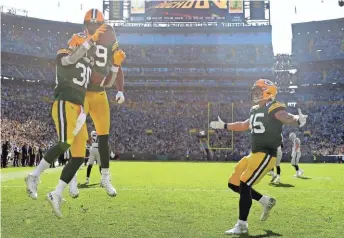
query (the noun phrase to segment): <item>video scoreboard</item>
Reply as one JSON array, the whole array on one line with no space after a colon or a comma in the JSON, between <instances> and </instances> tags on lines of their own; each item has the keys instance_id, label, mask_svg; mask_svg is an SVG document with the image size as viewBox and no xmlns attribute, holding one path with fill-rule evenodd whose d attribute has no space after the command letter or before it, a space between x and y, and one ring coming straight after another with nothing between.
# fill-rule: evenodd
<instances>
[{"instance_id":1,"label":"video scoreboard","mask_svg":"<svg viewBox=\"0 0 344 238\"><path fill-rule=\"evenodd\" d=\"M149 1L141 0L131 0L130 11L130 16L141 16L145 21L164 22L184 22L207 21L217 21L240 22L244 21L244 0L205 0L169 1L159 1L153 0Z\"/></svg>"}]
</instances>

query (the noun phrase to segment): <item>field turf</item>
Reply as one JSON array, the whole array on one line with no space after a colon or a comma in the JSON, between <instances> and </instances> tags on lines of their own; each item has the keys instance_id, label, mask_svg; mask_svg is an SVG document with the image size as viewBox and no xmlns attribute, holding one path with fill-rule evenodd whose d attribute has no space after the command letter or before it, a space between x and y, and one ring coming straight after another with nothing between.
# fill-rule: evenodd
<instances>
[{"instance_id":1,"label":"field turf","mask_svg":"<svg viewBox=\"0 0 344 238\"><path fill-rule=\"evenodd\" d=\"M45 194L54 188L59 178L61 168L51 169L41 176L38 200L31 200L26 194L23 178L31 168L1 169L1 237L110 237L133 237L161 238L165 237L196 238L226 237L222 232L233 227L237 220L238 208L238 195L227 189L227 182L235 163L143 162L112 162L111 167L113 183L120 194L114 198L109 197L99 186L100 175L97 166L94 166L91 176L91 185L84 186L86 168L79 171L80 195L77 199L70 198L67 189L64 196L67 201L62 208L64 218L58 219L53 214L51 208L45 198ZM279 187L269 185L270 177L266 176L256 188L260 192L277 198L277 204L266 223L259 220L263 208L253 200L249 222L250 237L321 238L344 237L344 164L300 164L307 178L299 179L292 176L295 172L290 164L282 164L282 183Z\"/></svg>"}]
</instances>

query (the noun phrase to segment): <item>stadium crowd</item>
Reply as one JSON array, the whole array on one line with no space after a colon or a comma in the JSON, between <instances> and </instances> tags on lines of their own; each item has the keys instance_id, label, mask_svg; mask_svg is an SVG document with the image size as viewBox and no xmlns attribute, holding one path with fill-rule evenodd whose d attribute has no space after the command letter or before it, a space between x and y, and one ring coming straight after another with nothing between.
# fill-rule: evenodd
<instances>
[{"instance_id":1,"label":"stadium crowd","mask_svg":"<svg viewBox=\"0 0 344 238\"><path fill-rule=\"evenodd\" d=\"M126 90L127 101L125 105L118 105L113 102L111 104L111 126L110 141L112 149L118 153L129 152L155 154L172 154L184 157L186 153L201 153L196 135L203 130L207 133L208 127L208 102L212 102L209 107L210 115L209 120L216 119L217 115L228 121L232 120L232 114L231 103L234 102L233 120L246 120L249 109L249 102L246 96L248 92L238 92L215 89L211 90L181 90L136 88ZM20 147L24 144L31 144L45 149L57 139L54 126L50 117L52 85L32 83L23 83L19 84L11 82L2 85L2 91L3 99L1 103L2 116L1 121L3 138ZM309 123L301 130L285 126L284 135L288 139L289 132L296 131L303 141L303 154L319 154L323 155L343 153L344 136L343 130L337 126L344 123L344 102L342 96L341 101L335 102L331 100L339 98L341 93L332 90L322 96L322 101L309 101L299 105L305 112L310 114ZM230 154L243 155L249 152L249 138L248 133L235 133L233 143L234 147ZM232 138L230 132L222 133L215 132L210 135L210 146L217 148L232 148ZM306 93L294 94L293 100L297 102L303 101L304 97L313 100L314 90L311 96ZM289 152L291 145L287 139L285 153ZM281 94L280 99L291 99L287 94ZM109 98L114 99L114 92L109 92ZM289 110L296 113L295 108L291 106ZM318 96L324 90L318 90ZM91 125L90 119L87 124Z\"/></svg>"},{"instance_id":2,"label":"stadium crowd","mask_svg":"<svg viewBox=\"0 0 344 238\"><path fill-rule=\"evenodd\" d=\"M125 70L126 80L131 81L134 77L149 81L150 77L158 78L159 87L127 87L125 92L126 103L121 105L111 102L111 124L110 141L111 149L118 153L130 152L154 154L158 155L171 154L185 158L185 154L198 154L202 151L198 135L201 130L208 134L208 122L219 115L227 121L247 119L250 106L249 97L249 90L257 75L269 78L272 74L273 63L267 64L272 59L272 45L247 45L209 46L193 45L189 46L175 45L122 45L127 55ZM56 50L66 43L71 34L55 31L33 30L3 23L1 27L3 59L1 63L2 76L10 79L3 80L1 91L2 95L1 106L1 132L3 141L9 140L10 148L21 148L25 145L43 151L57 140L55 130L50 114L55 74L55 69L53 60ZM332 83L344 83L343 62L333 61L321 64L299 64L298 72L291 75L289 71L295 68L291 63L293 59L288 55L277 55L275 59L276 80L281 92L277 99L291 105L289 111L296 113L295 103L310 115L308 123L302 130L286 126L284 132L286 153L290 152L291 145L287 135L294 130L302 140L303 154L311 154L327 155L344 153L344 130L337 125L344 125L344 100L342 86L334 87ZM241 156L249 153L249 133L235 133L225 132L209 131L209 146L216 148L230 148L230 150L220 150L215 152ZM307 52L302 52L303 44L297 37L293 38L297 60L301 62L305 54L314 55L321 46L321 52L335 52L335 57L341 57L344 49L339 43L344 35L338 34L339 39L332 34L328 37L307 36L311 46ZM228 86L238 85L234 82L241 82L240 87L222 87L184 88L178 87L170 88L163 84L167 77L196 78L205 84L214 83L227 78ZM325 84L333 86L320 87L314 86L289 90L290 82L298 84ZM111 90L108 94L111 101L115 96L115 92ZM89 132L92 128L92 121L88 119ZM182 68L182 64L190 64L193 66ZM228 69L223 65L236 66ZM330 49L324 47L331 42ZM218 64L223 66L212 65L208 64Z\"/></svg>"}]
</instances>

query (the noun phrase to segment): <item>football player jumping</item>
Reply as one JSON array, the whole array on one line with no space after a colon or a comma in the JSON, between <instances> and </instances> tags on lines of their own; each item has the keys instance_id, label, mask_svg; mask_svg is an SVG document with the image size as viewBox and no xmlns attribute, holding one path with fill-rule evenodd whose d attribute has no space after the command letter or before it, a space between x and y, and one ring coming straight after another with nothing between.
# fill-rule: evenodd
<instances>
[{"instance_id":1,"label":"football player jumping","mask_svg":"<svg viewBox=\"0 0 344 238\"><path fill-rule=\"evenodd\" d=\"M28 194L32 199L37 199L37 188L39 177L55 160L59 155L70 149L72 157L67 165L63 168L60 179L55 191L48 193L47 198L51 204L57 216L61 218L60 205L62 198L62 193L66 186L70 182L82 163L85 156L86 146L85 142L88 138L87 130L85 122L86 118L86 114L83 107L87 88L91 74L91 62L87 55L90 49L94 47L94 43L98 40L100 35L105 32L105 27L100 27L88 40L85 35L73 36L68 43L69 48L62 48L57 52L56 65L56 86L54 92L55 99L52 109L52 115L58 135L59 141L47 151L37 168L25 178Z\"/></svg>"},{"instance_id":2,"label":"football player jumping","mask_svg":"<svg viewBox=\"0 0 344 238\"><path fill-rule=\"evenodd\" d=\"M89 162L87 169L86 180L85 184L88 185L89 183L89 182L91 171L95 161L98 163L100 172L101 172L101 164L99 152L98 147L98 136L96 132L97 131L92 131L91 134L91 144Z\"/></svg>"},{"instance_id":3,"label":"football player jumping","mask_svg":"<svg viewBox=\"0 0 344 238\"><path fill-rule=\"evenodd\" d=\"M287 113L285 104L275 100L277 89L273 82L265 79L260 79L253 85L251 94L253 106L250 111L249 115L249 119L241 122L227 123L223 122L218 116L218 121L212 121L209 126L214 129L225 129L235 131L245 131L250 130L252 151L249 155L242 158L236 166L233 173L229 179L228 183L228 187L234 191L240 194L239 207L239 218L234 228L226 231L225 234L243 234L248 233L248 225L247 220L252 203L252 199L258 201L263 207L263 212L260 220L265 221L268 217L271 210L276 203L275 199L261 194L251 187L258 183L264 176L264 175L274 167L276 163L277 148L281 145L281 139L282 125L287 124L301 127L306 124L307 115L303 115L300 109L298 115L294 115Z\"/></svg>"},{"instance_id":4,"label":"football player jumping","mask_svg":"<svg viewBox=\"0 0 344 238\"><path fill-rule=\"evenodd\" d=\"M123 94L124 84L123 74L121 70L121 64L125 58L125 54L122 50L118 50L118 45L113 28L110 26L106 25L107 29L106 34L108 38L96 42L96 52L94 62L95 63L92 69L91 81L86 93L85 104L85 111L89 113L94 123L98 137L98 148L100 156L101 166L101 172L102 176L101 181L101 186L104 187L109 196L116 196L117 193L110 180L109 167L110 156L108 140L109 140L110 122L110 111L108 98L105 89L113 87L112 86L115 82L118 92L116 96L116 100L119 104L123 103L125 99ZM95 9L91 9L85 14L84 21L85 32L90 36L101 26L104 24L104 17L101 11Z\"/></svg>"}]
</instances>

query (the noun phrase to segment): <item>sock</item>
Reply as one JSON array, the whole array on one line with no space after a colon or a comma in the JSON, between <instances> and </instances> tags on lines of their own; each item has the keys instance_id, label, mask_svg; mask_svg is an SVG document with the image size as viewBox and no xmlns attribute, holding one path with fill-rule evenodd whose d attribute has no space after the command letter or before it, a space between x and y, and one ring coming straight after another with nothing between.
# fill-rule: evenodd
<instances>
[{"instance_id":1,"label":"sock","mask_svg":"<svg viewBox=\"0 0 344 238\"><path fill-rule=\"evenodd\" d=\"M298 165L292 165L294 166L296 171L300 170L299 169Z\"/></svg>"},{"instance_id":2,"label":"sock","mask_svg":"<svg viewBox=\"0 0 344 238\"><path fill-rule=\"evenodd\" d=\"M72 183L77 183L77 173L75 173L75 174L71 181L69 182Z\"/></svg>"},{"instance_id":3,"label":"sock","mask_svg":"<svg viewBox=\"0 0 344 238\"><path fill-rule=\"evenodd\" d=\"M277 178L280 179L280 175L278 173Z\"/></svg>"},{"instance_id":4,"label":"sock","mask_svg":"<svg viewBox=\"0 0 344 238\"><path fill-rule=\"evenodd\" d=\"M252 199L257 200L255 201L259 201L262 197L264 195L262 195L258 192L255 190L251 188L251 195ZM240 189L239 186L233 185L235 184L228 183L228 187L232 190L237 193L240 193Z\"/></svg>"},{"instance_id":5,"label":"sock","mask_svg":"<svg viewBox=\"0 0 344 238\"><path fill-rule=\"evenodd\" d=\"M67 149L71 146L65 143L61 143L59 142L53 146L45 153L44 158L49 164L53 164L59 156L67 150Z\"/></svg>"},{"instance_id":6,"label":"sock","mask_svg":"<svg viewBox=\"0 0 344 238\"><path fill-rule=\"evenodd\" d=\"M271 172L274 172L274 168L273 169L272 167Z\"/></svg>"},{"instance_id":7,"label":"sock","mask_svg":"<svg viewBox=\"0 0 344 238\"><path fill-rule=\"evenodd\" d=\"M99 166L99 171L101 175L101 166Z\"/></svg>"},{"instance_id":8,"label":"sock","mask_svg":"<svg viewBox=\"0 0 344 238\"><path fill-rule=\"evenodd\" d=\"M276 166L277 171L277 175L280 175L281 170L280 167L281 166Z\"/></svg>"},{"instance_id":9,"label":"sock","mask_svg":"<svg viewBox=\"0 0 344 238\"><path fill-rule=\"evenodd\" d=\"M247 221L244 221L239 219L237 223L243 225L248 226L248 225Z\"/></svg>"},{"instance_id":10,"label":"sock","mask_svg":"<svg viewBox=\"0 0 344 238\"><path fill-rule=\"evenodd\" d=\"M259 201L260 204L264 206L264 205L268 204L270 198L268 196L262 195L261 199Z\"/></svg>"},{"instance_id":11,"label":"sock","mask_svg":"<svg viewBox=\"0 0 344 238\"><path fill-rule=\"evenodd\" d=\"M89 164L87 168L87 173L86 177L89 178L90 176L90 175L92 168L93 165L91 165Z\"/></svg>"},{"instance_id":12,"label":"sock","mask_svg":"<svg viewBox=\"0 0 344 238\"><path fill-rule=\"evenodd\" d=\"M82 158L72 157L67 165L63 168L60 178L60 180L64 181L67 185L71 181L83 162Z\"/></svg>"},{"instance_id":13,"label":"sock","mask_svg":"<svg viewBox=\"0 0 344 238\"><path fill-rule=\"evenodd\" d=\"M103 168L109 168L110 154L109 150L109 146L108 141L109 135L99 135L98 138L99 139L98 146L100 157L101 164Z\"/></svg>"},{"instance_id":14,"label":"sock","mask_svg":"<svg viewBox=\"0 0 344 238\"><path fill-rule=\"evenodd\" d=\"M39 177L44 171L50 167L50 164L44 159L42 159L39 164L36 168L32 173L32 175L33 175L37 177Z\"/></svg>"},{"instance_id":15,"label":"sock","mask_svg":"<svg viewBox=\"0 0 344 238\"><path fill-rule=\"evenodd\" d=\"M55 189L55 193L60 196L62 196L62 194L67 185L67 183L61 180L59 180L59 182L56 188Z\"/></svg>"},{"instance_id":16,"label":"sock","mask_svg":"<svg viewBox=\"0 0 344 238\"><path fill-rule=\"evenodd\" d=\"M258 192L251 187L251 195L252 199L256 200L257 201L258 201L264 196Z\"/></svg>"},{"instance_id":17,"label":"sock","mask_svg":"<svg viewBox=\"0 0 344 238\"><path fill-rule=\"evenodd\" d=\"M239 210L239 220L243 221L247 221L247 220L252 203L251 191L251 187L246 184L247 183L241 182L240 183L240 191Z\"/></svg>"},{"instance_id":18,"label":"sock","mask_svg":"<svg viewBox=\"0 0 344 238\"><path fill-rule=\"evenodd\" d=\"M101 173L102 175L106 175L109 174L109 169L107 168L101 168Z\"/></svg>"}]
</instances>

